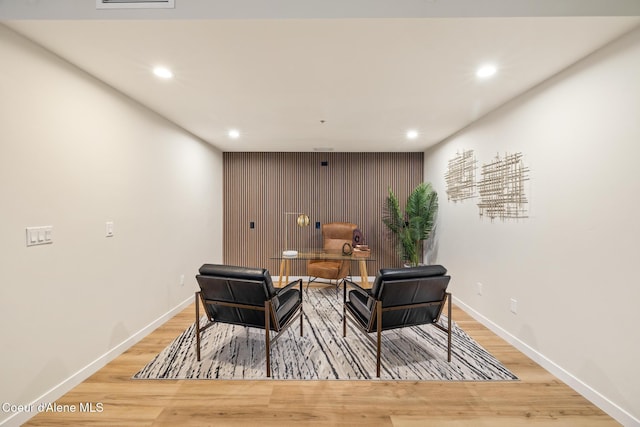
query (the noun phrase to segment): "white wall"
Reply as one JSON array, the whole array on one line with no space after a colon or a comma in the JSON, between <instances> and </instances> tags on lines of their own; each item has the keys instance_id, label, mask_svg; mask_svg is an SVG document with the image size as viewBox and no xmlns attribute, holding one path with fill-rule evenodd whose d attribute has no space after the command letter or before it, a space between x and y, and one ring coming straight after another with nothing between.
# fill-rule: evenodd
<instances>
[{"instance_id":1,"label":"white wall","mask_svg":"<svg viewBox=\"0 0 640 427\"><path fill-rule=\"evenodd\" d=\"M194 276L202 262L222 262L222 153L63 61L0 25L0 313L1 343L0 368L0 403L26 404L64 388L63 381L85 375L122 349L148 332L147 325L157 326L157 321L191 298L197 285ZM54 244L26 248L25 226L53 225ZM115 222L115 237L105 238L105 221ZM0 423L12 414L0 411ZM185 277L184 287L179 284L182 273Z\"/></svg>"},{"instance_id":2,"label":"white wall","mask_svg":"<svg viewBox=\"0 0 640 427\"><path fill-rule=\"evenodd\" d=\"M636 30L601 50L425 153L425 180L433 182L441 197L437 251L429 259L447 266L452 276L452 291L462 304L535 355L555 372L625 424L637 423L640 418L640 335L636 330L640 323L638 262L640 258L640 196L640 30ZM511 221L480 219L475 199L459 203L447 202L444 178L448 160L464 149L474 149L478 162L477 178L483 162L489 162L497 153L522 152L532 178L528 190L531 217L525 220ZM518 312L515 316L509 310L511 297L518 300ZM476 294L476 282L483 283L483 296ZM498 78L509 78L507 70Z\"/></svg>"}]
</instances>

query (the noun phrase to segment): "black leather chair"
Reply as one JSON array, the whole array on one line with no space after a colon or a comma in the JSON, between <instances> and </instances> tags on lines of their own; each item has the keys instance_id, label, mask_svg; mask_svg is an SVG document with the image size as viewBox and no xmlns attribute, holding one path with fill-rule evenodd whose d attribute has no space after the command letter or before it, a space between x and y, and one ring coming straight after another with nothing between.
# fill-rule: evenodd
<instances>
[{"instance_id":1,"label":"black leather chair","mask_svg":"<svg viewBox=\"0 0 640 427\"><path fill-rule=\"evenodd\" d=\"M448 334L448 361L451 362L451 294L446 291L451 277L446 275L447 270L441 265L433 265L408 268L381 269L371 289L366 289L348 280L344 281L343 334L346 338L347 328L347 319L355 324L377 346L377 359L376 376L380 378L381 358L381 332L386 330L428 324L432 324ZM448 306L448 324L445 329L438 322L446 302ZM368 333L377 332L377 340L373 339Z\"/></svg>"},{"instance_id":2,"label":"black leather chair","mask_svg":"<svg viewBox=\"0 0 640 427\"><path fill-rule=\"evenodd\" d=\"M266 344L266 365L267 377L271 377L270 356L270 346L298 317L300 321L300 335L303 335L303 321L302 280L298 279L282 288L275 288L270 275L267 269L241 267L225 265L205 264L200 269L196 278L201 290L195 293L196 313L196 334L197 358L200 362L200 342L202 332L216 323L227 323L264 329ZM204 327L200 327L200 302L203 306L209 322ZM270 339L270 330L275 332L274 338Z\"/></svg>"}]
</instances>

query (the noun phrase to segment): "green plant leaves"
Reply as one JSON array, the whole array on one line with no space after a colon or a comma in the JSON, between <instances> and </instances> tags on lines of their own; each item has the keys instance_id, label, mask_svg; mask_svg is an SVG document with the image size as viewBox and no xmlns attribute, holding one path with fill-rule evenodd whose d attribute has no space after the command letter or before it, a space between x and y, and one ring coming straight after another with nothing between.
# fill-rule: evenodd
<instances>
[{"instance_id":1,"label":"green plant leaves","mask_svg":"<svg viewBox=\"0 0 640 427\"><path fill-rule=\"evenodd\" d=\"M382 219L384 224L394 233L399 233L404 227L404 215L400 209L398 200L390 187L389 189L389 194L386 200Z\"/></svg>"},{"instance_id":2,"label":"green plant leaves","mask_svg":"<svg viewBox=\"0 0 640 427\"><path fill-rule=\"evenodd\" d=\"M435 221L438 208L438 197L430 183L420 183L411 193L407 199L404 213L400 208L400 203L390 187L383 214L383 222L397 239L398 251L402 259L416 265L420 262L424 240L428 239L435 225Z\"/></svg>"}]
</instances>

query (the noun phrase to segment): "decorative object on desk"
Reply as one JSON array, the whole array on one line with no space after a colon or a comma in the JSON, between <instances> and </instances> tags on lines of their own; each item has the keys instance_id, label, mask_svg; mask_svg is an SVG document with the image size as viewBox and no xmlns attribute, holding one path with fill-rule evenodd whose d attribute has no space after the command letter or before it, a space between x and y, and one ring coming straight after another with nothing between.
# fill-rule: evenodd
<instances>
[{"instance_id":1,"label":"decorative object on desk","mask_svg":"<svg viewBox=\"0 0 640 427\"><path fill-rule=\"evenodd\" d=\"M342 337L342 317L335 314L342 312L342 297L338 301L332 288L312 288L304 295L304 336L300 336L296 326L284 331L271 351L271 378L275 380L366 380L375 378L375 358L371 356L374 348L359 332L353 324L349 323L347 338ZM447 381L511 381L519 379L498 360L453 322L452 329L452 360L448 364L446 355L447 335L439 329L429 325L386 331L382 334L382 380ZM266 379L264 331L237 325L220 324L203 332L201 339L201 362L196 362L195 325L192 324L141 370L134 375L133 379L148 379L241 380ZM207 322L203 315L201 323ZM447 322L443 315L441 322Z\"/></svg>"},{"instance_id":2,"label":"decorative object on desk","mask_svg":"<svg viewBox=\"0 0 640 427\"><path fill-rule=\"evenodd\" d=\"M368 245L357 245L357 246L353 248L353 255L357 257L369 257L371 253L370 249L369 249Z\"/></svg>"},{"instance_id":3,"label":"decorative object on desk","mask_svg":"<svg viewBox=\"0 0 640 427\"><path fill-rule=\"evenodd\" d=\"M359 245L363 245L365 243L364 241L364 237L360 229L355 229L353 232L352 247L354 247L354 248Z\"/></svg>"},{"instance_id":4,"label":"decorative object on desk","mask_svg":"<svg viewBox=\"0 0 640 427\"><path fill-rule=\"evenodd\" d=\"M289 225L286 220L289 215L299 215L296 219L296 224L300 227L304 227L308 226L310 222L309 218L306 214L299 212L284 212L285 216L285 235L284 251L282 252L283 256L288 257L294 257L298 254L297 250L289 249L288 244L288 233Z\"/></svg>"},{"instance_id":5,"label":"decorative object on desk","mask_svg":"<svg viewBox=\"0 0 640 427\"><path fill-rule=\"evenodd\" d=\"M353 256L357 257L366 258L370 257L371 255L371 251L368 249L362 249L354 248L353 251Z\"/></svg>"},{"instance_id":6,"label":"decorative object on desk","mask_svg":"<svg viewBox=\"0 0 640 427\"><path fill-rule=\"evenodd\" d=\"M399 255L403 261L407 262L411 266L416 266L420 263L423 252L423 242L428 239L434 228L438 207L438 195L429 183L420 183L412 192L407 199L404 212L401 209L398 199L391 188L384 207L383 222L389 229L393 240L397 247Z\"/></svg>"},{"instance_id":7,"label":"decorative object on desk","mask_svg":"<svg viewBox=\"0 0 640 427\"><path fill-rule=\"evenodd\" d=\"M350 243L344 243L342 247L342 254L345 255L350 255L353 253L353 249Z\"/></svg>"}]
</instances>

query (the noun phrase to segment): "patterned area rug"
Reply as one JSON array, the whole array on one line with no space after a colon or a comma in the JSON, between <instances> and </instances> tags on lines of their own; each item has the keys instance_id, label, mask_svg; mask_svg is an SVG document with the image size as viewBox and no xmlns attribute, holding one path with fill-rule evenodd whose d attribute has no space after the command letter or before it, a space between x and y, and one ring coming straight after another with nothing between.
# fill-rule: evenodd
<instances>
[{"instance_id":1,"label":"patterned area rug","mask_svg":"<svg viewBox=\"0 0 640 427\"><path fill-rule=\"evenodd\" d=\"M335 379L346 380L375 379L375 347L364 335L348 322L347 338L342 338L342 294L338 300L334 288L311 288L304 294L304 337L299 335L298 320L271 346L272 378L278 380L303 380ZM512 373L454 323L452 335L452 361L448 364L446 353L446 334L434 326L426 325L383 332L381 380L446 380L463 381L518 380ZM266 379L264 330L224 324L211 326L203 335L200 363L196 359L194 325L187 329L132 378L142 379ZM204 316L201 320L203 326L206 321Z\"/></svg>"}]
</instances>

